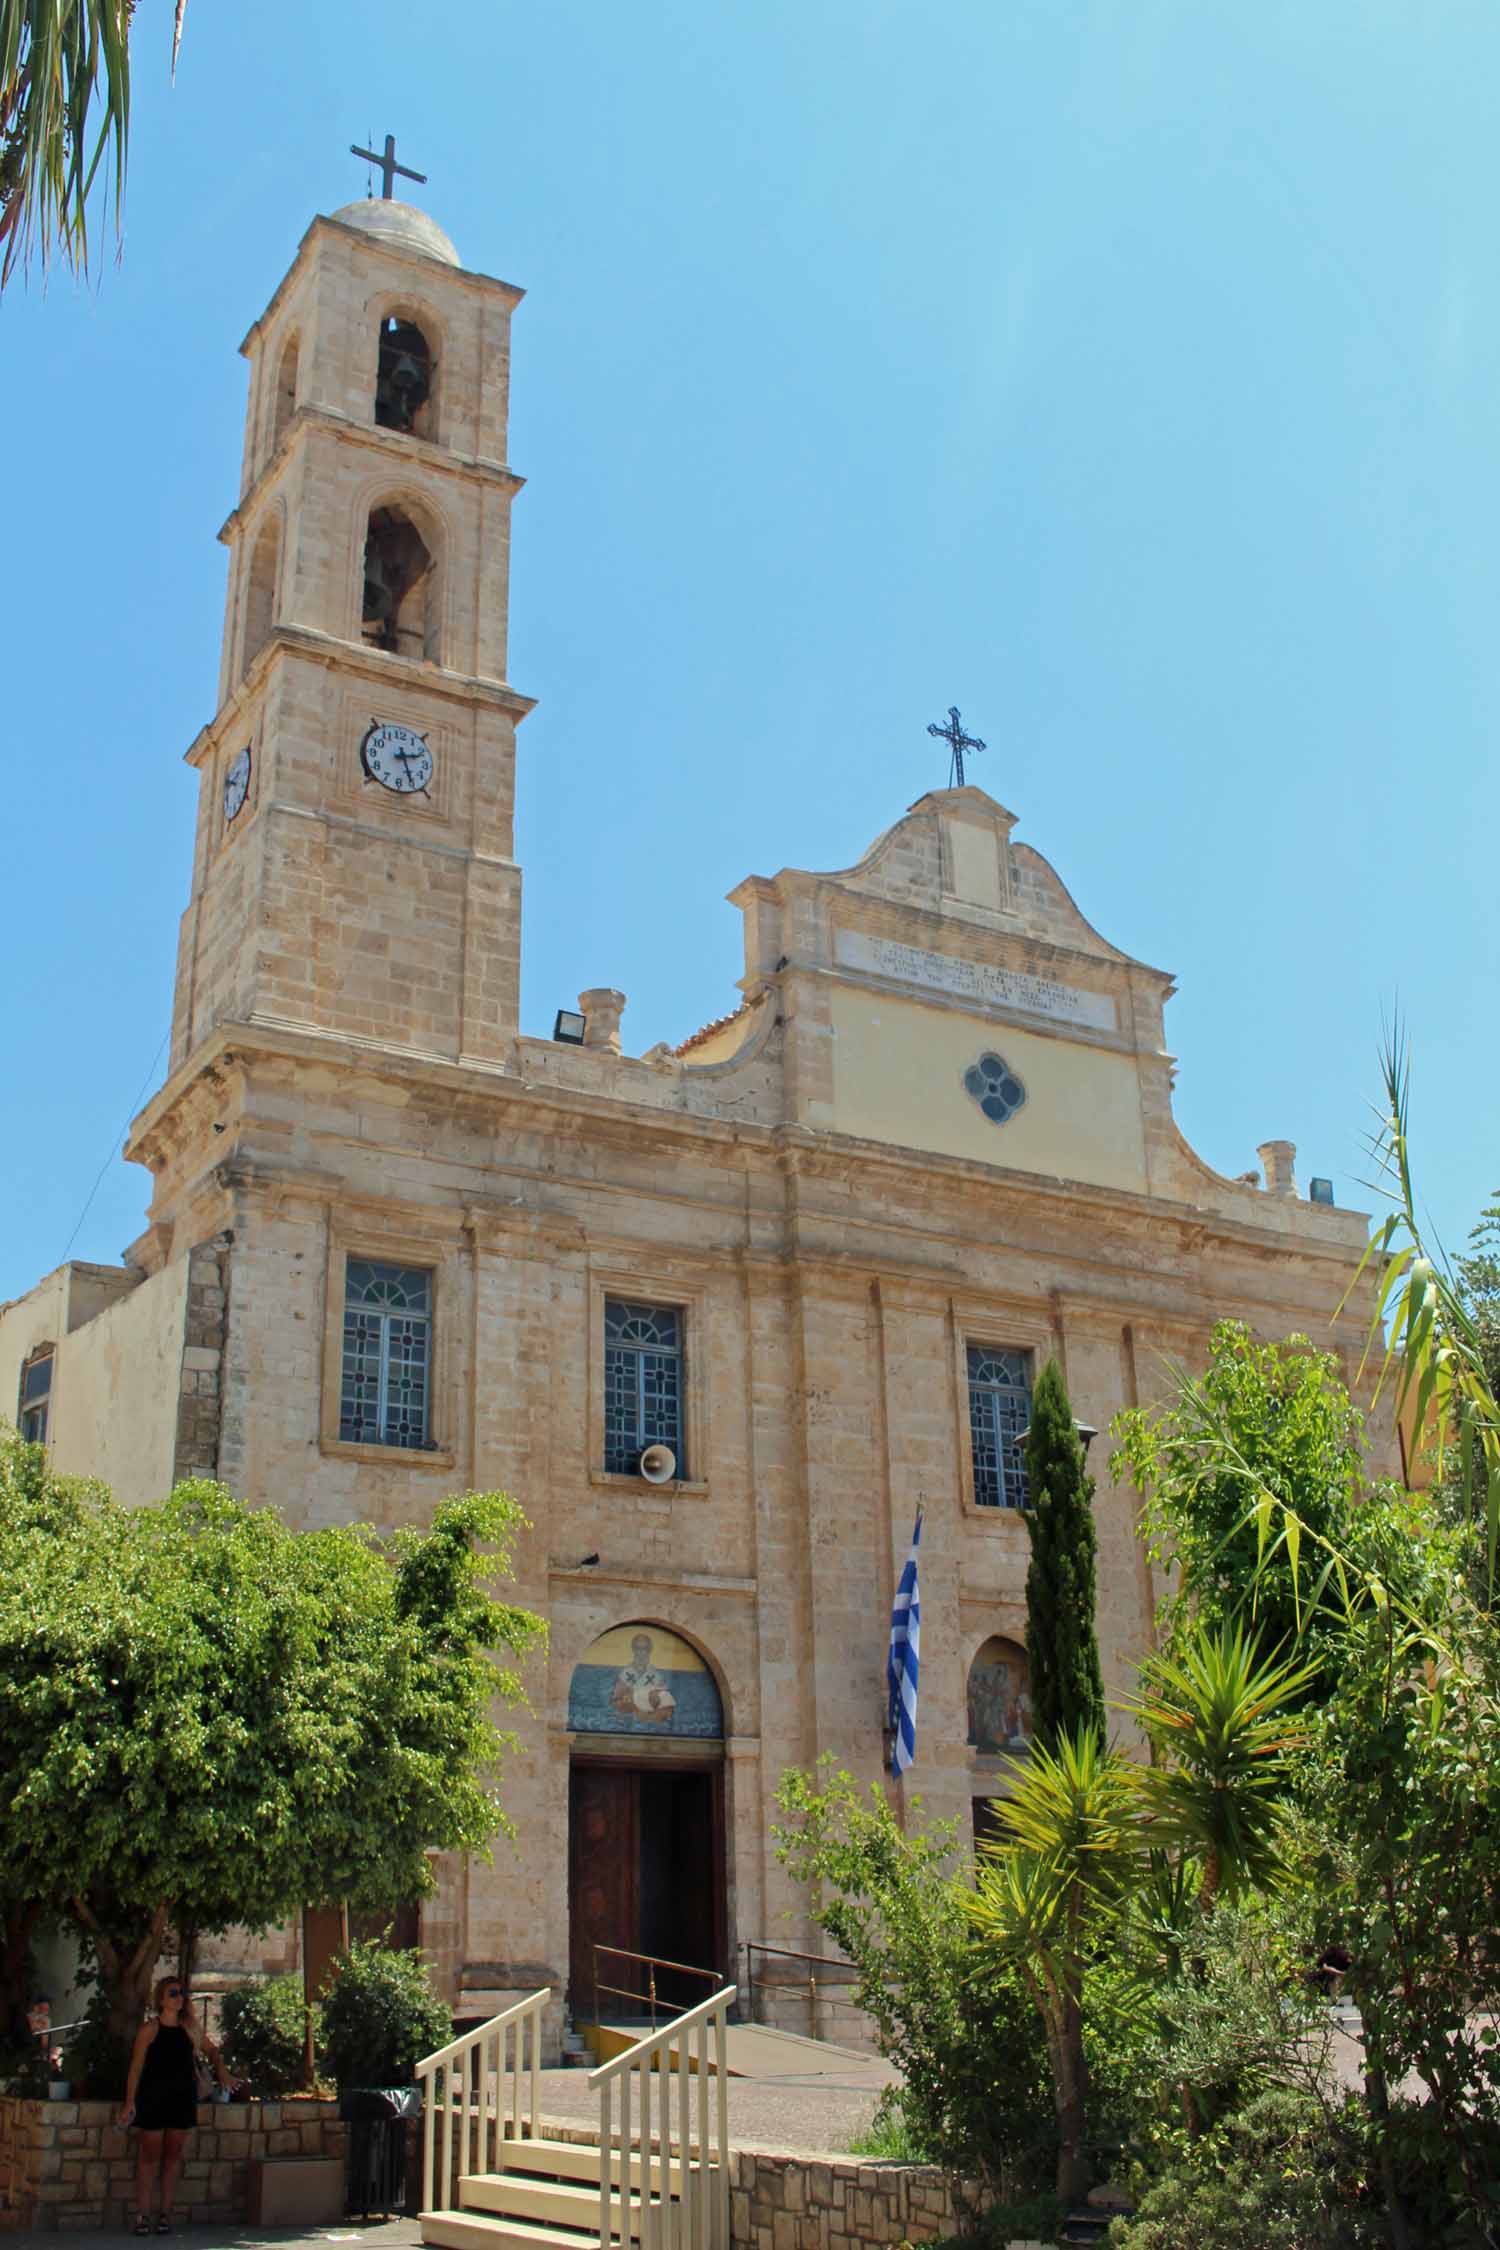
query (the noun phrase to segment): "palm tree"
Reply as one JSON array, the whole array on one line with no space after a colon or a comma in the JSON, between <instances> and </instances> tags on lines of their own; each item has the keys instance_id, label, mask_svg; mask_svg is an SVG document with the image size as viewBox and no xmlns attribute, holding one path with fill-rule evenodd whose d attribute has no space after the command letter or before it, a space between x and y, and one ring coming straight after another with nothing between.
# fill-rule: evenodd
<instances>
[{"instance_id":1,"label":"palm tree","mask_svg":"<svg viewBox=\"0 0 1500 2250\"><path fill-rule=\"evenodd\" d=\"M1140 1780L1153 1844L1201 1860L1203 1872L1197 1895L1200 1909L1210 1911L1217 1896L1273 1886L1281 1873L1279 1800L1286 1783L1286 1753L1306 1735L1293 1706L1313 1675L1313 1667L1259 1659L1258 1646L1238 1624L1211 1631L1201 1628L1189 1634L1177 1655L1155 1652L1142 1667L1143 1693L1128 1706L1147 1729L1157 1761Z\"/></svg>"},{"instance_id":2,"label":"palm tree","mask_svg":"<svg viewBox=\"0 0 1500 2250\"><path fill-rule=\"evenodd\" d=\"M103 166L106 199L112 182L118 229L128 152L130 76L129 41L136 0L0 0L0 285L39 248L45 264L55 248L75 270L86 271L89 255L88 200ZM172 49L174 72L187 0L175 0Z\"/></svg>"},{"instance_id":3,"label":"palm tree","mask_svg":"<svg viewBox=\"0 0 1500 2250\"><path fill-rule=\"evenodd\" d=\"M1429 1244L1417 1206L1409 1134L1410 1061L1406 1037L1398 1019L1387 1035L1381 1057L1385 1104L1369 1146L1378 1171L1375 1184L1393 1206L1372 1237L1344 1302L1353 1295L1371 1266L1378 1284L1365 1357L1382 1361L1381 1383L1394 1375L1398 1408L1410 1405L1416 1431L1433 1433L1437 1474L1453 1473L1464 1510L1484 1529L1487 1572L1486 1601L1493 1607L1500 1578L1500 1407L1491 1378L1484 1327L1464 1287L1462 1269L1456 1272L1439 1244Z\"/></svg>"},{"instance_id":4,"label":"palm tree","mask_svg":"<svg viewBox=\"0 0 1500 2250\"><path fill-rule=\"evenodd\" d=\"M1035 1743L1026 1762L1010 1767L1011 1793L997 1802L1002 1837L981 1846L976 1890L963 1903L981 1938L1015 1966L1042 2020L1051 2066L1058 2137L1056 2193L1065 2205L1081 2200L1090 2182L1086 2147L1088 2079L1082 2032L1085 1965L1090 1946L1127 1897L1142 1848L1139 1772L1120 1751L1105 1748L1095 1728L1059 1731L1055 1752Z\"/></svg>"}]
</instances>

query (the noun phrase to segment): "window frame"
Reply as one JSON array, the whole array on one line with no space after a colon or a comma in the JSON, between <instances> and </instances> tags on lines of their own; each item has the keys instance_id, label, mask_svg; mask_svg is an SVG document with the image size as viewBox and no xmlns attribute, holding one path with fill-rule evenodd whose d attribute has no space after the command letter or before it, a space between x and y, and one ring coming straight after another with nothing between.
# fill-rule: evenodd
<instances>
[{"instance_id":1,"label":"window frame","mask_svg":"<svg viewBox=\"0 0 1500 2250\"><path fill-rule=\"evenodd\" d=\"M589 1282L588 1403L586 1421L586 1471L591 1484L629 1491L667 1503L675 1498L704 1496L709 1490L709 1390L704 1291L660 1271L631 1271L613 1266L591 1270ZM605 1301L623 1301L675 1312L679 1318L681 1464L691 1473L657 1487L635 1471L623 1472L605 1468L605 1392L606 1370Z\"/></svg>"},{"instance_id":2,"label":"window frame","mask_svg":"<svg viewBox=\"0 0 1500 2250\"><path fill-rule=\"evenodd\" d=\"M977 1510L1025 1515L1030 1504L1024 1461L1019 1461L1020 1500L1008 1499L1004 1447L1007 1440L1014 1446L1017 1433L1005 1433L999 1426L999 1400L1004 1396L1024 1395L1028 1420L1021 1426L1029 1428L1029 1412L1035 1384L1035 1354L1027 1347L978 1342L966 1337L964 1357L965 1390L968 1411L970 1479L973 1504ZM981 1498L979 1469L975 1457L980 1435L975 1430L974 1403L976 1391L993 1402L989 1440L995 1454L1000 1497L993 1501ZM996 1360L1013 1359L1023 1362L1023 1384L977 1382L971 1362L976 1355Z\"/></svg>"},{"instance_id":3,"label":"window frame","mask_svg":"<svg viewBox=\"0 0 1500 2250\"><path fill-rule=\"evenodd\" d=\"M604 1458L601 1464L609 1474L634 1474L634 1468L621 1466L620 1453L636 1456L658 1443L670 1447L685 1481L691 1466L687 1448L686 1399L688 1371L685 1338L686 1323L682 1307L661 1302L606 1294L604 1306ZM673 1337L671 1344L611 1336L611 1308L626 1314L649 1314L655 1320L671 1322ZM633 1423L632 1436L624 1446L614 1446L610 1430L617 1397L610 1371L622 1365L632 1370L631 1397L626 1403ZM649 1371L655 1362L672 1369L670 1400L664 1386L654 1401ZM651 1434L649 1426L654 1417L666 1425L670 1406L670 1433Z\"/></svg>"},{"instance_id":4,"label":"window frame","mask_svg":"<svg viewBox=\"0 0 1500 2250\"><path fill-rule=\"evenodd\" d=\"M457 1245L431 1235L384 1234L365 1228L345 1232L332 1222L326 1265L319 1446L325 1455L414 1470L452 1471L457 1462L453 1438L456 1420L448 1373L452 1359L452 1321L463 1300L457 1269ZM408 1446L341 1436L348 1261L352 1258L422 1270L430 1275L430 1307L428 1315L427 1439L425 1446Z\"/></svg>"},{"instance_id":5,"label":"window frame","mask_svg":"<svg viewBox=\"0 0 1500 2250\"><path fill-rule=\"evenodd\" d=\"M1021 1552L1030 1554L1025 1509L979 1502L976 1496L968 1376L968 1348L1026 1354L1033 1393L1038 1369L1049 1354L1063 1360L1063 1340L1054 1322L1038 1314L1035 1303L1008 1305L1004 1300L954 1296L950 1301L952 1336L953 1421L961 1510L965 1518L1015 1542Z\"/></svg>"},{"instance_id":6,"label":"window frame","mask_svg":"<svg viewBox=\"0 0 1500 2250\"><path fill-rule=\"evenodd\" d=\"M384 1446L399 1451L427 1452L432 1446L432 1386L434 1271L431 1267L357 1257L350 1253L345 1258L344 1317L340 1374L340 1442ZM351 1297L354 1266L368 1268L373 1285L379 1267L400 1278L407 1296L413 1296L420 1281L423 1303L397 1306ZM392 1404L391 1389L407 1380L406 1370L420 1367L420 1379L411 1426L421 1434L413 1437L386 1434L403 1409ZM374 1372L373 1425L378 1435L349 1431L351 1377L356 1389ZM366 1420L359 1399L352 1402L352 1419ZM422 1349L398 1352L397 1346L408 1342Z\"/></svg>"},{"instance_id":7,"label":"window frame","mask_svg":"<svg viewBox=\"0 0 1500 2250\"><path fill-rule=\"evenodd\" d=\"M50 1442L57 1355L56 1341L49 1340L33 1346L22 1360L18 1375L16 1428L24 1442L46 1445ZM34 1370L44 1364L49 1368L46 1388L40 1400L28 1403L26 1393L28 1379ZM27 1417L38 1412L42 1414L42 1428L38 1434L29 1433L26 1426Z\"/></svg>"}]
</instances>

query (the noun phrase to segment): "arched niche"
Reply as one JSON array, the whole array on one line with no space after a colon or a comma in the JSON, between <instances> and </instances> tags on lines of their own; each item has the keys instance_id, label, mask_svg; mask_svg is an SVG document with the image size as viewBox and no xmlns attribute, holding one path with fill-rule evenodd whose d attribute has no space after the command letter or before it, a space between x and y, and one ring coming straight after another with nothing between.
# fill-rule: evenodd
<instances>
[{"instance_id":1,"label":"arched niche","mask_svg":"<svg viewBox=\"0 0 1500 2250\"><path fill-rule=\"evenodd\" d=\"M246 671L269 636L275 620L281 544L281 525L279 515L274 507L256 534L252 548L246 585L242 671Z\"/></svg>"},{"instance_id":2,"label":"arched niche","mask_svg":"<svg viewBox=\"0 0 1500 2250\"><path fill-rule=\"evenodd\" d=\"M567 1726L571 1732L594 1735L627 1735L643 1740L722 1740L724 1733L723 1707L717 1684L703 1657L681 1636L658 1624L636 1621L612 1627L591 1645L573 1671L569 1688Z\"/></svg>"},{"instance_id":3,"label":"arched niche","mask_svg":"<svg viewBox=\"0 0 1500 2250\"><path fill-rule=\"evenodd\" d=\"M1029 1691L1029 1669L1024 1648L1005 1636L990 1636L978 1650L969 1671L967 1695L969 1745L984 1755L1012 1754L1028 1747L1032 1732L1032 1715Z\"/></svg>"},{"instance_id":4,"label":"arched niche","mask_svg":"<svg viewBox=\"0 0 1500 2250\"><path fill-rule=\"evenodd\" d=\"M416 660L440 662L440 577L441 543L435 525L401 502L391 500L372 508L367 520L362 569L361 634L366 644Z\"/></svg>"},{"instance_id":5,"label":"arched niche","mask_svg":"<svg viewBox=\"0 0 1500 2250\"><path fill-rule=\"evenodd\" d=\"M375 425L429 439L436 435L436 360L426 331L410 313L398 309L384 316L379 323L374 411Z\"/></svg>"},{"instance_id":6,"label":"arched niche","mask_svg":"<svg viewBox=\"0 0 1500 2250\"><path fill-rule=\"evenodd\" d=\"M288 339L280 356L273 407L271 451L275 450L290 423L296 407L300 352L298 336L294 333Z\"/></svg>"}]
</instances>

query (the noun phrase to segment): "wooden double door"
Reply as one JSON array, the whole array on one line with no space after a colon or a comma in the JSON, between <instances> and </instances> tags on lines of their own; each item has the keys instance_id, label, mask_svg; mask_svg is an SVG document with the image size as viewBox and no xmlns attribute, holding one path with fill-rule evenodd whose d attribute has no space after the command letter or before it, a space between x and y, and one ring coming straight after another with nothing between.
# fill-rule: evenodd
<instances>
[{"instance_id":1,"label":"wooden double door","mask_svg":"<svg viewBox=\"0 0 1500 2250\"><path fill-rule=\"evenodd\" d=\"M570 1778L569 1886L571 2003L575 2015L595 2015L595 1944L722 1973L725 1955L725 1898L723 1832L723 1770L721 1764L591 1762L574 1758ZM602 1991L598 2012L607 2018L645 2017L647 2011L645 1970L637 1963L607 1956L599 1961L599 1983L624 1987L629 1997ZM693 2005L712 1990L707 1981L655 1972L658 2003L671 2012Z\"/></svg>"}]
</instances>

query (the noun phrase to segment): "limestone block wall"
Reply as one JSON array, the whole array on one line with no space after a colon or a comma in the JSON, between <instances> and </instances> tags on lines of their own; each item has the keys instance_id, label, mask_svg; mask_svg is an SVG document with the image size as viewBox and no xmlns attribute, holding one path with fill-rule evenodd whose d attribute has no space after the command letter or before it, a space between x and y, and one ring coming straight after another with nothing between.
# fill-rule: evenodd
<instances>
[{"instance_id":1,"label":"limestone block wall","mask_svg":"<svg viewBox=\"0 0 1500 2250\"><path fill-rule=\"evenodd\" d=\"M0 2229L29 2228L44 2231L124 2225L134 2206L135 2145L131 2135L118 2125L119 2104L87 2101L51 2102L0 2095ZM240 2220L247 2214L251 2162L257 2157L344 2157L346 2131L333 2100L302 2099L201 2106L178 2186L177 2216L185 2224Z\"/></svg>"},{"instance_id":2,"label":"limestone block wall","mask_svg":"<svg viewBox=\"0 0 1500 2250\"><path fill-rule=\"evenodd\" d=\"M937 2241L962 2231L963 2221L953 2182L936 2167L814 2156L744 2146L733 2149L731 2160L731 2242L735 2250L882 2250L887 2246Z\"/></svg>"}]
</instances>

